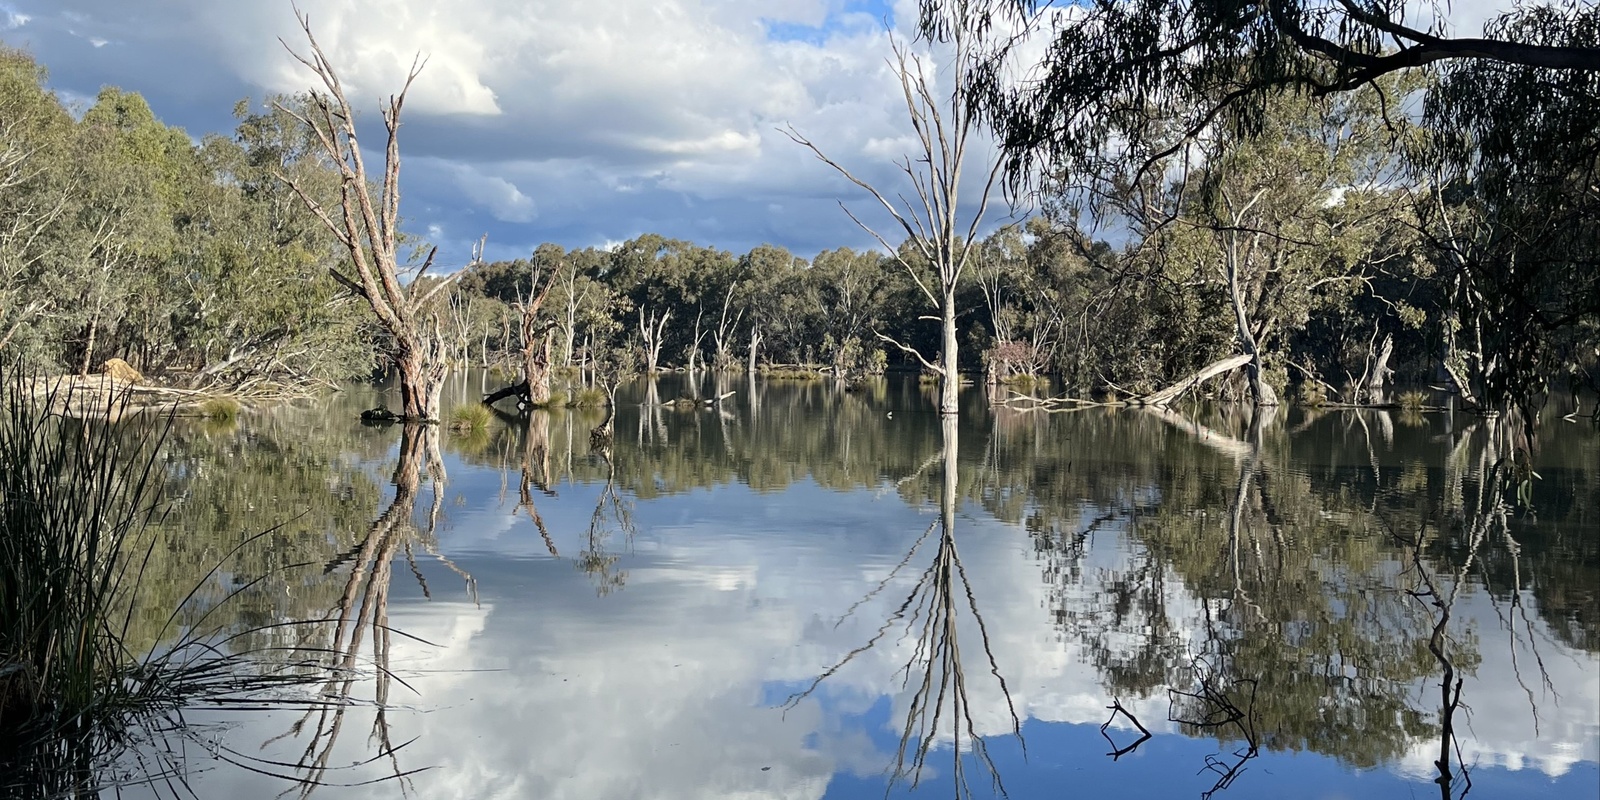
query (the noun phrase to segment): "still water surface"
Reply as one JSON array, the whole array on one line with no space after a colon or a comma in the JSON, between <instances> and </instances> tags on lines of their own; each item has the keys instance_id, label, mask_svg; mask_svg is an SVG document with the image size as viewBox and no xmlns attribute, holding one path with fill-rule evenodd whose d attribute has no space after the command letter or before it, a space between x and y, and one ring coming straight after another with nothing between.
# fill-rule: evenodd
<instances>
[{"instance_id":1,"label":"still water surface","mask_svg":"<svg viewBox=\"0 0 1600 800\"><path fill-rule=\"evenodd\" d=\"M316 618L324 623L268 629L240 643L289 660L304 646L345 653L354 678L322 687L336 708L190 712L199 732L183 760L197 796L653 798L950 796L1285 797L1600 797L1600 437L1590 425L1553 421L1534 449L1536 478L1495 465L1517 445L1511 426L1439 414L1278 412L1254 423L1241 411L1030 413L990 408L976 390L960 418L942 421L915 382L887 382L853 394L822 384L747 383L740 377L698 393L737 392L719 409L640 406L688 391L680 378L621 396L610 447L590 446L598 411L497 418L486 432L405 435L398 426L363 427L354 417L382 399L365 387L317 404L246 413L233 426L183 426L170 439L174 540L149 591L181 594L246 535L279 524L199 596L237 628ZM484 385L475 374L447 390L454 402L473 402ZM435 435L446 479L428 477ZM314 780L300 786L262 772Z\"/></svg>"}]
</instances>

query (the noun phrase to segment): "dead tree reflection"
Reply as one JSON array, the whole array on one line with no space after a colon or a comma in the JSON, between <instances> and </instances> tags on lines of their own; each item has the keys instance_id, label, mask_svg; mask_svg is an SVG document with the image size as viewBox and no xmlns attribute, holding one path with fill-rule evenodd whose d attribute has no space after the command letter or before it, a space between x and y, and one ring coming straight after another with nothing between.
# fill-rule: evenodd
<instances>
[{"instance_id":1,"label":"dead tree reflection","mask_svg":"<svg viewBox=\"0 0 1600 800\"><path fill-rule=\"evenodd\" d=\"M328 659L324 667L329 675L305 713L283 734L263 743L263 748L285 739L304 739L294 759L271 760L230 750L222 756L246 768L291 779L296 785L285 793L308 798L318 787L362 785L382 781L398 781L402 792L410 792L409 776L428 768L403 765L398 752L413 740L395 742L389 712L394 707L391 697L396 682L407 691L416 691L392 669L393 640L397 636L423 641L390 626L388 613L394 563L403 555L426 597L432 594L412 554L418 545L467 581L469 595L474 594L472 578L437 551L435 534L443 497L444 468L439 449L437 425L405 425L398 462L393 478L395 495L355 548L327 565L327 573L349 568L338 604L323 621L331 626L331 643L312 649ZM332 760L351 708L371 709L372 721L367 735L372 755L355 763ZM416 520L424 470L432 479L434 492L423 527ZM375 777L366 777L369 766L382 769ZM370 685L371 699L359 696Z\"/></svg>"},{"instance_id":2,"label":"dead tree reflection","mask_svg":"<svg viewBox=\"0 0 1600 800\"><path fill-rule=\"evenodd\" d=\"M551 556L559 557L556 545L536 505L534 495L535 490L546 497L554 497L555 493L551 486L550 449L549 445L550 413L541 409L534 409L527 413L522 423L522 444L518 493L518 503L512 514L525 511L533 522Z\"/></svg>"},{"instance_id":3,"label":"dead tree reflection","mask_svg":"<svg viewBox=\"0 0 1600 800\"><path fill-rule=\"evenodd\" d=\"M621 556L609 549L614 537L620 535L626 545L631 545L636 531L632 502L618 491L616 476L616 466L609 446L596 447L592 452L605 466L605 478L587 529L583 548L575 562L578 568L589 575L599 595L604 596L624 588L628 571L616 567Z\"/></svg>"},{"instance_id":4,"label":"dead tree reflection","mask_svg":"<svg viewBox=\"0 0 1600 800\"><path fill-rule=\"evenodd\" d=\"M936 527L940 532L934 554L906 596L867 642L844 655L804 689L787 700L785 708L794 708L829 678L889 637L894 629L913 640L911 653L898 675L911 694L890 778L890 788L903 781L916 788L942 734L951 734L951 774L957 798L973 794L966 767L974 760L988 776L994 789L1004 795L1002 779L976 723L965 659L961 650L962 614L971 615L970 633L976 631L986 667L1001 693L1011 724L1011 733L1021 742L1020 720L994 654L977 598L958 550L954 531L957 491L957 417L945 415L943 422L942 479L939 518L920 535L889 575L843 614L840 623L890 586L918 558Z\"/></svg>"},{"instance_id":5,"label":"dead tree reflection","mask_svg":"<svg viewBox=\"0 0 1600 800\"><path fill-rule=\"evenodd\" d=\"M1481 567L1486 546L1498 540L1504 541L1514 562L1521 551L1508 527L1510 508L1505 498L1512 478L1508 470L1509 460L1499 454L1504 443L1491 419L1487 440L1478 447L1476 491L1470 503L1462 486L1471 472L1465 453L1477 425L1467 427L1448 458L1454 468L1450 486L1452 502L1446 512L1453 512L1465 538L1459 563L1451 567L1449 554L1443 556L1447 573L1431 565L1427 555L1433 526L1423 526L1413 533L1390 533L1407 552L1406 574L1413 583L1407 591L1433 622L1426 646L1439 668L1437 724L1439 743L1434 765L1441 800L1465 797L1473 786L1456 731L1456 712L1460 709L1464 678L1459 663L1464 656L1475 657L1472 647L1456 642L1450 634L1452 611L1469 575ZM1510 644L1514 671L1519 682L1524 681L1515 658L1517 645L1514 625L1506 625L1512 636ZM1524 684L1537 726L1538 708L1532 692ZM1512 588L1513 606L1519 606L1520 577ZM1536 640L1530 636L1530 644L1536 648Z\"/></svg>"}]
</instances>

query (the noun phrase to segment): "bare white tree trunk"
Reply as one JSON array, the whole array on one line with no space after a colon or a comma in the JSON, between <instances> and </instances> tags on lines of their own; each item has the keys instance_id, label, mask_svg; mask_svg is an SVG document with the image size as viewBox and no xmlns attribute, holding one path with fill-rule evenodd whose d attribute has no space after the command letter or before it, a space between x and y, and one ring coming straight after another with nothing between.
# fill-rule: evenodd
<instances>
[{"instance_id":1,"label":"bare white tree trunk","mask_svg":"<svg viewBox=\"0 0 1600 800\"><path fill-rule=\"evenodd\" d=\"M654 374L658 370L660 353L664 337L664 330L672 310L668 309L657 318L655 310L650 310L647 317L646 309L642 307L638 311L638 326L645 351L647 373Z\"/></svg>"},{"instance_id":2,"label":"bare white tree trunk","mask_svg":"<svg viewBox=\"0 0 1600 800\"><path fill-rule=\"evenodd\" d=\"M721 370L729 368L733 364L731 353L732 339L743 312L742 308L730 318L729 314L734 294L731 284L724 298L717 328L713 335L716 352L714 364L714 368Z\"/></svg>"},{"instance_id":3,"label":"bare white tree trunk","mask_svg":"<svg viewBox=\"0 0 1600 800\"><path fill-rule=\"evenodd\" d=\"M857 177L792 128L786 131L792 140L809 149L816 157L871 195L907 235L910 251L931 265L939 278L937 288L922 279L923 267L908 260L907 250L894 245L846 208L846 213L896 258L940 316L942 352L936 365L914 349L879 332L879 338L914 356L924 368L941 376L940 413L956 414L959 379L956 327L956 288L969 264L981 222L1002 164L996 161L988 166L978 206L967 225L961 226L957 209L960 182L970 136L977 127L965 74L972 53L966 26L954 25L948 45L953 49L948 63L950 88L947 96L936 95L920 58L898 40L892 40L894 60L908 116L919 143L918 152L901 160L898 165L913 186L915 202L902 198L900 203L891 202L888 195Z\"/></svg>"},{"instance_id":4,"label":"bare white tree trunk","mask_svg":"<svg viewBox=\"0 0 1600 800\"><path fill-rule=\"evenodd\" d=\"M748 353L748 375L753 376L757 374L757 353L762 338L757 326L752 325L749 342Z\"/></svg>"}]
</instances>

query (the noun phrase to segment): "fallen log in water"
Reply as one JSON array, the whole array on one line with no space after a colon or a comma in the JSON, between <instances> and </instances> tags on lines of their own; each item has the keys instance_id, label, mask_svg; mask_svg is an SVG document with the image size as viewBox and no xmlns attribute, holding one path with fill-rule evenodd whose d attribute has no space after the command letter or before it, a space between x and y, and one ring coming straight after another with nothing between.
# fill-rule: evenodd
<instances>
[{"instance_id":1,"label":"fallen log in water","mask_svg":"<svg viewBox=\"0 0 1600 800\"><path fill-rule=\"evenodd\" d=\"M144 382L119 378L114 371L99 374L38 377L26 383L28 396L37 399L48 399L51 412L76 418L117 420L137 414L153 412L183 414L187 412L199 412L206 402L221 397L208 392L153 385Z\"/></svg>"},{"instance_id":2,"label":"fallen log in water","mask_svg":"<svg viewBox=\"0 0 1600 800\"><path fill-rule=\"evenodd\" d=\"M1240 354L1212 363L1177 383L1137 399L1138 403L1151 406L1162 407L1169 405L1185 393L1203 384L1212 378L1230 372L1247 364L1252 360L1251 356Z\"/></svg>"}]
</instances>

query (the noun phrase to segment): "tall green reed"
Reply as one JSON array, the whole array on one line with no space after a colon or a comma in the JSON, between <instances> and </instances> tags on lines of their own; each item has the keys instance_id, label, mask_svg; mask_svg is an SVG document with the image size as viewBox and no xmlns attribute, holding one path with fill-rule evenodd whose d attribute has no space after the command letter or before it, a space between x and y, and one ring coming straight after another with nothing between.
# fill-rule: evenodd
<instances>
[{"instance_id":1,"label":"tall green reed","mask_svg":"<svg viewBox=\"0 0 1600 800\"><path fill-rule=\"evenodd\" d=\"M50 394L35 398L27 380L6 380L0 428L0 668L9 676L0 686L0 730L22 735L46 727L70 727L93 715L135 701L138 684L123 679L136 660L121 647L132 606L124 600L137 583L154 541L146 534L157 511L152 482L163 426L117 426L72 418L56 410L74 404L89 410L109 411L114 399Z\"/></svg>"},{"instance_id":2,"label":"tall green reed","mask_svg":"<svg viewBox=\"0 0 1600 800\"><path fill-rule=\"evenodd\" d=\"M101 784L129 779L108 774L108 766L138 742L184 733L183 707L196 704L250 709L320 703L281 694L281 690L311 686L331 673L327 653L304 647L287 659L270 659L236 644L262 629L313 623L277 622L244 631L229 631L209 621L215 610L265 577L244 581L210 609L183 616L198 592L243 549L274 531L264 530L225 553L176 608L141 608L139 590L162 539L158 522L165 509L162 446L173 419L172 414L130 414L127 398L67 391L38 392L32 379L0 376L0 688L0 795L63 796L93 793ZM155 651L133 652L127 644L135 615L165 616ZM181 781L184 765L135 757L135 781Z\"/></svg>"}]
</instances>

